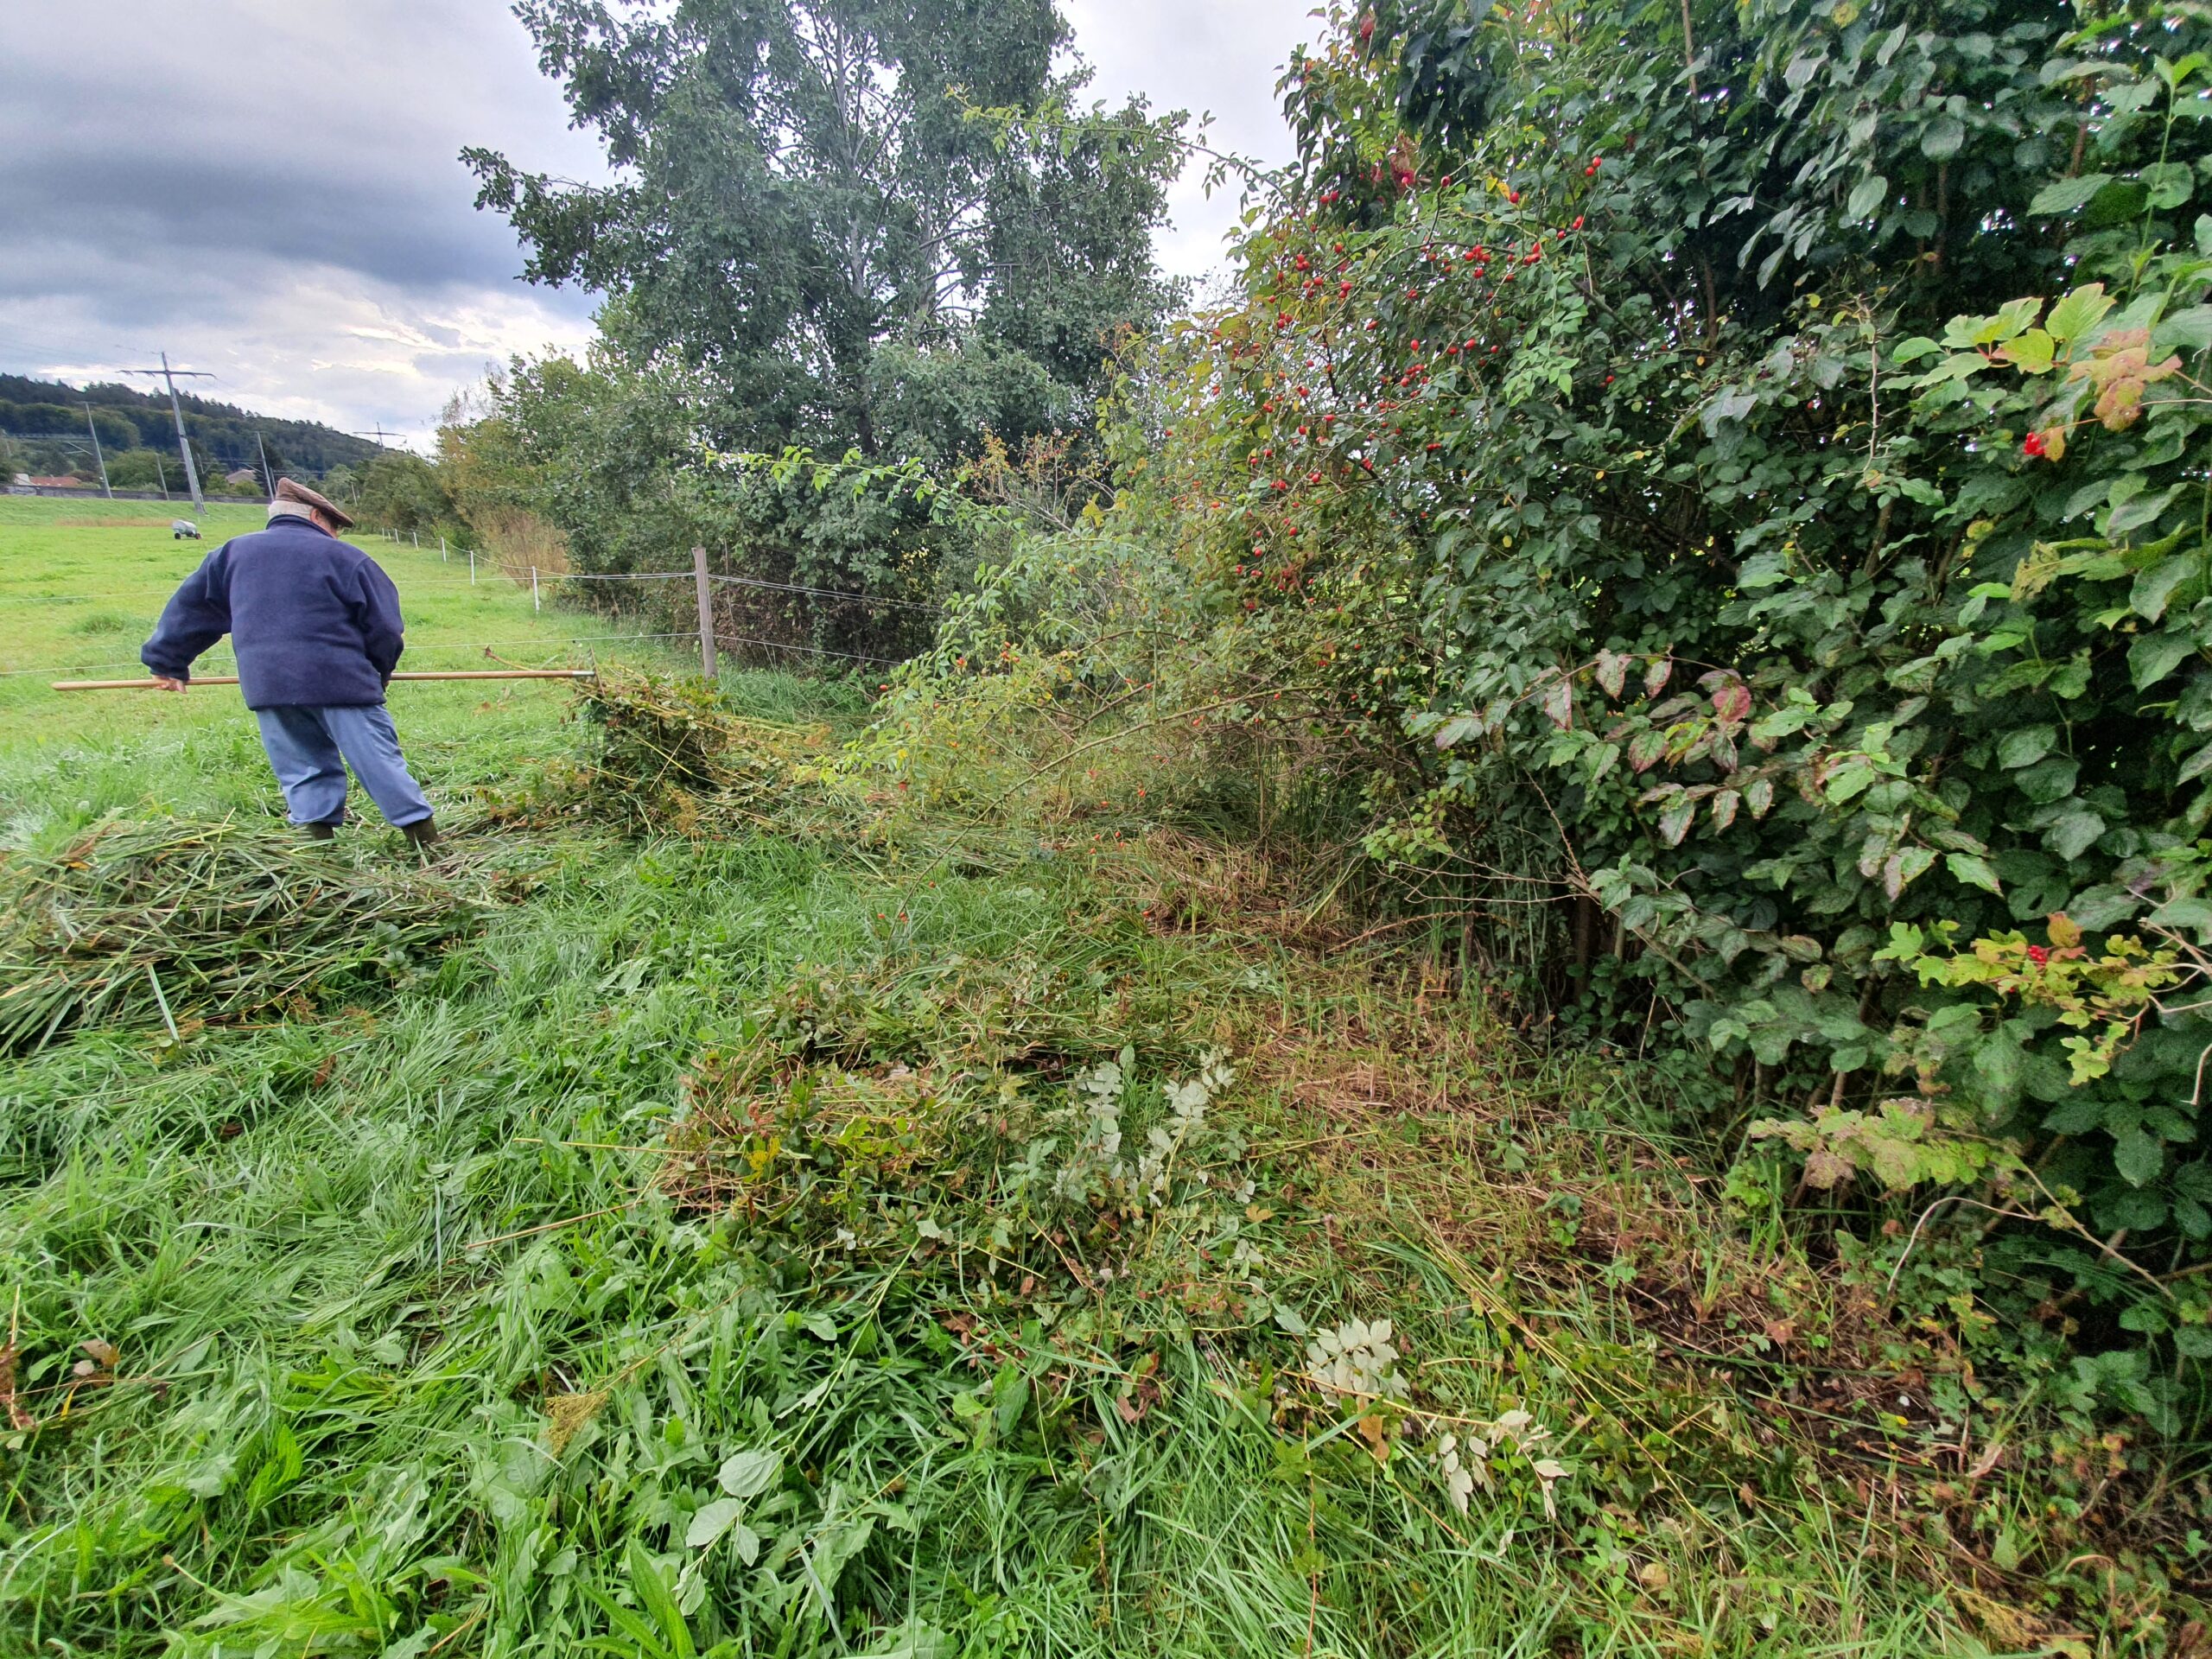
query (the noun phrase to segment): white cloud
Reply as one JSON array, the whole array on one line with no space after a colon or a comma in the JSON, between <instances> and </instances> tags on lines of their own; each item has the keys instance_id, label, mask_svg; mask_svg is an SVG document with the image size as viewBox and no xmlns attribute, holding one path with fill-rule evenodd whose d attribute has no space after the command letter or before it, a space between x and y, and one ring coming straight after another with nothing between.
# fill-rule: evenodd
<instances>
[{"instance_id":1,"label":"white cloud","mask_svg":"<svg viewBox=\"0 0 2212 1659\"><path fill-rule=\"evenodd\" d=\"M249 408L360 430L380 423L423 442L450 392L511 353L576 347L588 336L590 296L519 283L522 254L504 219L474 210L474 181L457 152L472 143L506 149L521 165L589 180L604 175L591 138L570 129L559 89L539 73L530 36L504 6L484 0L107 0L67 7L0 3L0 367L79 381L156 359L214 372L194 388ZM1142 91L1156 108L1213 112L1212 143L1277 165L1291 153L1272 86L1293 46L1318 31L1302 0L1067 0L1078 48L1096 71L1090 95L1113 102ZM1195 165L1174 186L1161 263L1178 275L1213 269L1237 207L1236 187L1207 200Z\"/></svg>"},{"instance_id":2,"label":"white cloud","mask_svg":"<svg viewBox=\"0 0 2212 1659\"><path fill-rule=\"evenodd\" d=\"M1177 108L1214 118L1207 139L1214 148L1279 167L1292 159L1294 145L1274 87L1294 47L1319 37L1321 28L1307 0L1066 0L1077 48L1096 71L1090 95L1116 104L1131 92L1146 93L1157 113ZM1206 197L1204 164L1189 165L1169 194L1173 224L1159 238L1162 266L1178 275L1200 276L1223 264L1223 238L1241 211L1236 184Z\"/></svg>"}]
</instances>

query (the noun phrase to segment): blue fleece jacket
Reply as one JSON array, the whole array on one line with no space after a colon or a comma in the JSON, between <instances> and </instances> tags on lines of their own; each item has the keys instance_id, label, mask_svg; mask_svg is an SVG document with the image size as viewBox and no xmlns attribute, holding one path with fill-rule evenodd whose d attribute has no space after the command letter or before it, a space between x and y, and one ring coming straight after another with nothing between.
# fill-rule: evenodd
<instances>
[{"instance_id":1,"label":"blue fleece jacket","mask_svg":"<svg viewBox=\"0 0 2212 1659\"><path fill-rule=\"evenodd\" d=\"M235 537L214 550L169 601L156 632L142 649L141 660L155 675L185 680L192 661L226 632L232 633L245 702L252 710L286 705L356 706L379 704L404 646L397 594L389 577L364 553L307 519L285 516L262 531Z\"/></svg>"}]
</instances>

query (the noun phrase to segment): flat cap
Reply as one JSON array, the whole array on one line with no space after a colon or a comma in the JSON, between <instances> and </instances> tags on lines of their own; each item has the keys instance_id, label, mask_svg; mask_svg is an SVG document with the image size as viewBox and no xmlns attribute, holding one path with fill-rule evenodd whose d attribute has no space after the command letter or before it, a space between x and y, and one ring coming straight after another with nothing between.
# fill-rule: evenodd
<instances>
[{"instance_id":1,"label":"flat cap","mask_svg":"<svg viewBox=\"0 0 2212 1659\"><path fill-rule=\"evenodd\" d=\"M308 507L327 517L340 528L350 527L355 523L351 515L321 493L289 478L277 480L272 504L291 503Z\"/></svg>"}]
</instances>

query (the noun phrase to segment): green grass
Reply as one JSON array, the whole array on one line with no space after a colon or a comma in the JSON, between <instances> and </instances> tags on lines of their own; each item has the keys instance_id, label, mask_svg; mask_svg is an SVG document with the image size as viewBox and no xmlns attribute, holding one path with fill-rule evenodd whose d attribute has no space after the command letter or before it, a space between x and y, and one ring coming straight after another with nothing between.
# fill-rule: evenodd
<instances>
[{"instance_id":1,"label":"green grass","mask_svg":"<svg viewBox=\"0 0 2212 1659\"><path fill-rule=\"evenodd\" d=\"M0 497L0 798L13 817L5 838L20 841L55 823L66 829L116 808L143 804L200 816L274 810L276 796L236 689L206 687L178 698L135 692L53 692L52 678L129 678L143 673L136 657L169 594L216 543L266 522L259 506L212 505L201 524L205 542L173 541L160 504ZM529 590L481 566L473 584L465 561L357 532L353 538L382 563L401 588L408 630L407 669L584 666L600 652L679 669L690 658L678 642L633 643L618 637L632 630L582 612L533 608ZM566 705L557 685L522 682L402 685L391 703L410 759L434 789L459 790L499 776L520 745L559 741L550 718ZM226 644L201 658L199 673L228 673L232 667Z\"/></svg>"},{"instance_id":2,"label":"green grass","mask_svg":"<svg viewBox=\"0 0 2212 1659\"><path fill-rule=\"evenodd\" d=\"M868 851L795 835L621 842L569 815L485 818L476 792L520 790L581 741L557 689L396 692L402 735L463 835L451 874L499 907L474 943L305 1012L166 1033L150 1014L0 1064L0 1270L29 1424L0 1439L0 1652L109 1655L1867 1655L2048 1651L2061 1616L2110 1653L2157 1650L2143 1576L2068 1575L2062 1552L1973 1585L1944 1540L1979 1549L1975 1505L1895 1510L1896 1459L1830 1459L1718 1367L1687 1363L1653 1311L1694 1280L1719 1307L1815 1317L1818 1281L1780 1234L1747 1238L1623 1070L1526 1052L1450 991L1377 963L1327 960L1237 925L1237 855L1164 836L1086 862L1008 834L917 882ZM277 817L275 794L233 692L75 706L30 685L0 719L5 840L53 849L102 814ZM146 531L62 527L49 504L0 503L0 632L10 664L97 659L80 642L129 638L194 555ZM555 660L588 622L384 544L417 640L521 639L518 659ZM1236 1070L1167 1164L1164 1204L1112 1175L1077 1107L1118 1065L1128 1159L1216 1046ZM1365 1408L1316 1386L1300 1336L1354 1317L1394 1320L1408 1408ZM1440 1479L1436 1440L1522 1409L1551 1433L1457 1513ZM849 692L767 674L730 674L724 696L756 718L851 718ZM1203 932L1155 926L1162 886L1220 893ZM741 1524L688 1546L728 1460ZM1534 1458L1565 1464L1551 1519ZM342 855L397 858L370 836Z\"/></svg>"}]
</instances>

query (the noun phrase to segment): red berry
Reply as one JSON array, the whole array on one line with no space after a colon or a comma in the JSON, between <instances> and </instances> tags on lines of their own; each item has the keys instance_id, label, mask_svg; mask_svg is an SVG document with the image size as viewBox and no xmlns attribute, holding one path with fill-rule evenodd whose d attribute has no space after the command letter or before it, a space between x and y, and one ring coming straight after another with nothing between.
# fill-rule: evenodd
<instances>
[{"instance_id":1,"label":"red berry","mask_svg":"<svg viewBox=\"0 0 2212 1659\"><path fill-rule=\"evenodd\" d=\"M2031 458L2039 458L2045 454L2046 448L2043 435L2038 432L2031 432L2023 442L2022 448L2024 454Z\"/></svg>"}]
</instances>

